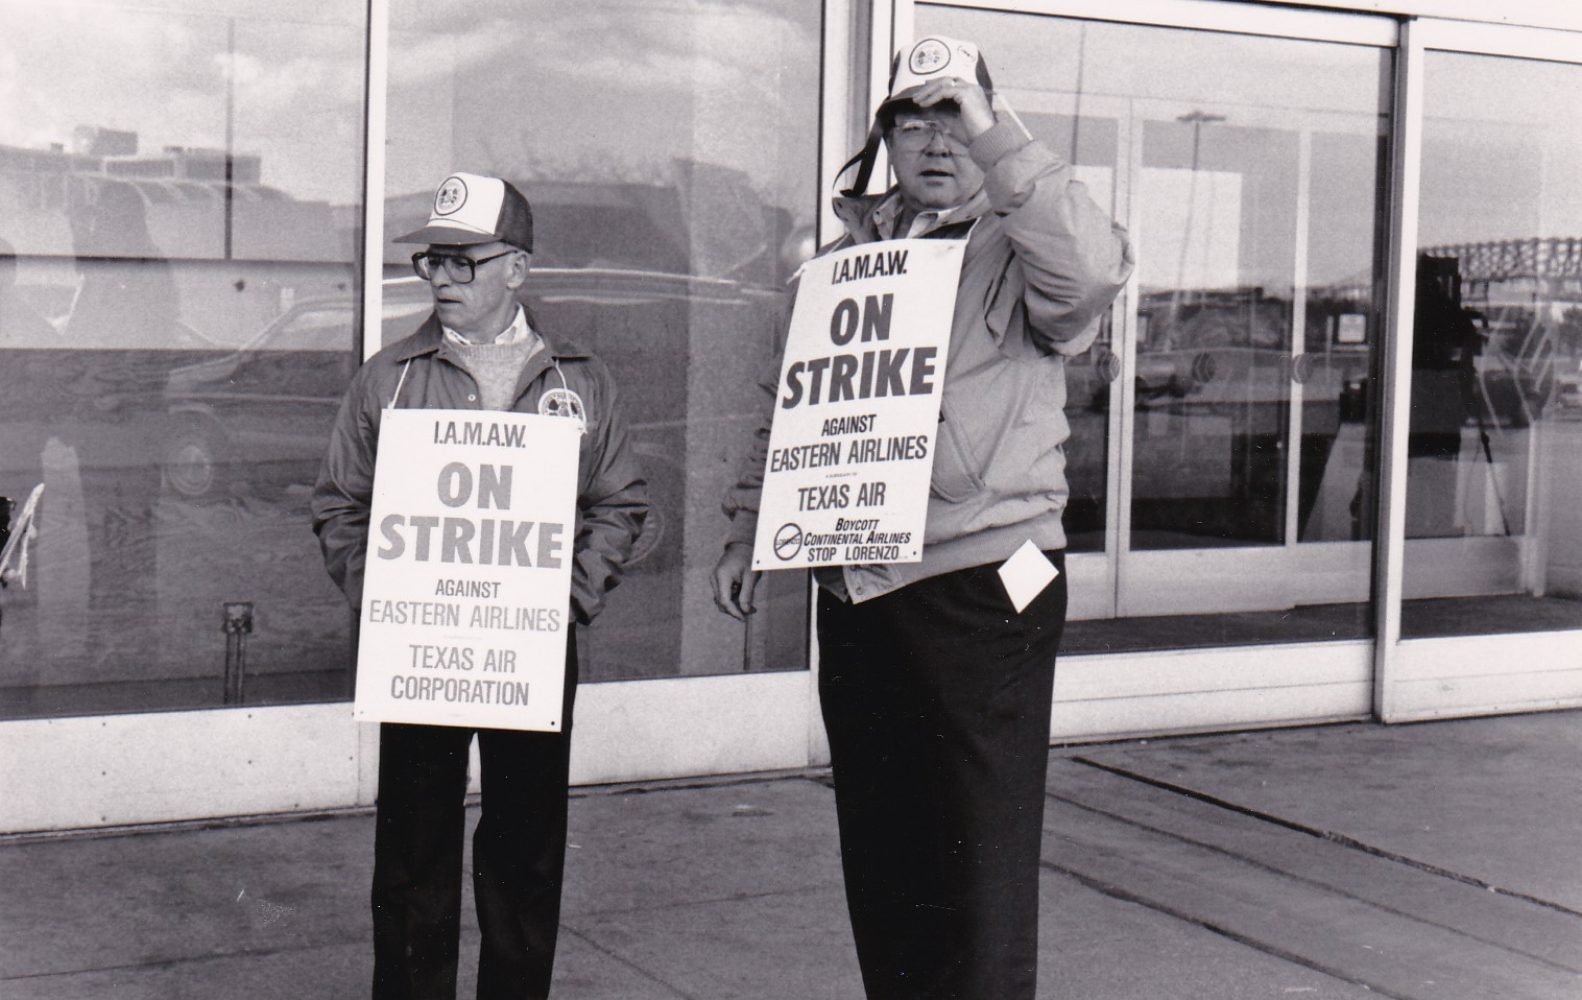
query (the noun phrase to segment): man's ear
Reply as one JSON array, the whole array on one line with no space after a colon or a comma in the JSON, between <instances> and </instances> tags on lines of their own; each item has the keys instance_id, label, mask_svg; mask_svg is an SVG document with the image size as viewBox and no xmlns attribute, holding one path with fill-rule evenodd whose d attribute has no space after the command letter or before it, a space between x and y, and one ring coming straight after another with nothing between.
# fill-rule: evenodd
<instances>
[{"instance_id":1,"label":"man's ear","mask_svg":"<svg viewBox=\"0 0 1582 1000\"><path fill-rule=\"evenodd\" d=\"M510 259L510 273L507 280L507 285L514 290L521 287L525 283L532 266L532 252L518 249L512 255Z\"/></svg>"}]
</instances>

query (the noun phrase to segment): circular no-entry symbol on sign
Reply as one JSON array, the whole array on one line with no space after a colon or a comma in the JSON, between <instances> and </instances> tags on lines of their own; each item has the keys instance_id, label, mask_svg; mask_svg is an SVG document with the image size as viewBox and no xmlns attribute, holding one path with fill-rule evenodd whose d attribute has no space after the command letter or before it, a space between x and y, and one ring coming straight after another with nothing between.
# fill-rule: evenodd
<instances>
[{"instance_id":1,"label":"circular no-entry symbol on sign","mask_svg":"<svg viewBox=\"0 0 1582 1000\"><path fill-rule=\"evenodd\" d=\"M795 557L802 548L803 538L803 531L797 524L788 522L779 528L773 537L773 550L777 558L783 561L789 561Z\"/></svg>"}]
</instances>

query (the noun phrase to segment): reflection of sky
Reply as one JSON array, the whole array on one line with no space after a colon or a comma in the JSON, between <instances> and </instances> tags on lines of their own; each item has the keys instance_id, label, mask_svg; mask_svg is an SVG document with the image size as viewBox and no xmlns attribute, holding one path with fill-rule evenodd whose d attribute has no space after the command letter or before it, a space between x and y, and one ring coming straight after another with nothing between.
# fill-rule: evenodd
<instances>
[{"instance_id":1,"label":"reflection of sky","mask_svg":"<svg viewBox=\"0 0 1582 1000\"><path fill-rule=\"evenodd\" d=\"M1582 178L1576 166L1582 162L1582 120L1576 112L1576 94L1582 90L1582 67L1495 57L1430 52L1426 61L1424 165L1421 200L1420 242L1427 246L1504 239L1582 236Z\"/></svg>"},{"instance_id":2,"label":"reflection of sky","mask_svg":"<svg viewBox=\"0 0 1582 1000\"><path fill-rule=\"evenodd\" d=\"M786 156L813 162L817 115L819 5L813 0L792 3L671 0L655 3L525 3L399 2L392 4L390 192L426 190L460 158L580 174L632 175L685 156L744 171L778 200L811 199L813 182L786 168ZM233 148L262 158L263 181L303 198L355 203L359 190L365 5L359 0L204 0L46 4L0 0L7 38L0 45L0 143L42 149L56 142L70 149L75 127L93 125L138 132L140 155L156 154L166 146L225 147L227 131L227 66L234 65ZM491 113L484 135L474 128L485 106ZM230 27L234 26L234 58L227 58Z\"/></svg>"},{"instance_id":3,"label":"reflection of sky","mask_svg":"<svg viewBox=\"0 0 1582 1000\"><path fill-rule=\"evenodd\" d=\"M1242 175L1227 171L1143 168L1139 195L1152 207L1144 236L1150 252L1139 260L1138 279L1143 288L1233 289L1247 280L1241 273L1241 237Z\"/></svg>"},{"instance_id":4,"label":"reflection of sky","mask_svg":"<svg viewBox=\"0 0 1582 1000\"><path fill-rule=\"evenodd\" d=\"M1368 273L1372 257L1378 137L1384 127L1388 52L1370 47L925 6L918 9L918 29L971 39L981 45L997 86L1014 94L1017 107L1045 113L1080 114L1085 123L1083 162L1116 163L1122 142L1138 119L1147 123L1141 155L1151 170L1135 190L1140 264L1145 279L1172 285L1178 271L1188 287L1247 285L1289 289L1293 277L1300 131L1309 134L1307 282L1318 287ZM1195 111L1216 116L1199 127L1199 184L1162 180L1161 166L1191 176L1193 131L1175 123ZM1245 200L1239 206L1208 205L1206 191ZM1108 137L1108 151L1094 149L1090 137L1099 131ZM1181 201L1197 192L1192 212Z\"/></svg>"},{"instance_id":5,"label":"reflection of sky","mask_svg":"<svg viewBox=\"0 0 1582 1000\"><path fill-rule=\"evenodd\" d=\"M770 199L801 214L811 213L817 118L819 8L813 0L773 4L726 3L677 0L655 3L436 4L399 0L393 5L387 190L392 196L427 189L451 169L497 170L517 177L664 181L674 159L688 158L741 171Z\"/></svg>"},{"instance_id":6,"label":"reflection of sky","mask_svg":"<svg viewBox=\"0 0 1582 1000\"><path fill-rule=\"evenodd\" d=\"M188 2L147 3L45 4L0 0L5 39L0 44L0 143L41 149L58 142L70 150L73 130L80 125L100 125L139 133L139 155L156 155L166 146L225 147L228 25L235 25L234 149L262 157L263 183L285 189L297 198L353 203L360 193L364 4L358 0L303 0Z\"/></svg>"},{"instance_id":7,"label":"reflection of sky","mask_svg":"<svg viewBox=\"0 0 1582 1000\"><path fill-rule=\"evenodd\" d=\"M1323 111L1372 114L1381 107L1381 72L1389 65L1386 52L1368 47L1170 28L1136 26L1033 15L962 10L923 6L917 12L918 33L934 31L979 42L997 84L1072 94L1080 80L1083 94L1246 105L1291 109L1299 113Z\"/></svg>"}]
</instances>

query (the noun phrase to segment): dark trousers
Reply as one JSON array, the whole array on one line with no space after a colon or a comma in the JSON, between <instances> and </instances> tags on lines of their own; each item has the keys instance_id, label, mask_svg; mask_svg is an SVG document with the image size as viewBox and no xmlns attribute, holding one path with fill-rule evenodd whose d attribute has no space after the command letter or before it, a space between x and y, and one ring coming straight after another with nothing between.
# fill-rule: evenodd
<instances>
[{"instance_id":1,"label":"dark trousers","mask_svg":"<svg viewBox=\"0 0 1582 1000\"><path fill-rule=\"evenodd\" d=\"M375 959L374 1000L452 1000L456 994L468 753L474 731L479 737L483 810L473 837L473 880L481 940L477 996L482 1000L534 1000L548 996L557 936L566 840L570 737L577 675L575 637L569 633L562 732L551 733L394 724L381 725L372 905Z\"/></svg>"},{"instance_id":2,"label":"dark trousers","mask_svg":"<svg viewBox=\"0 0 1582 1000\"><path fill-rule=\"evenodd\" d=\"M847 604L821 590L819 602L820 698L831 750L843 868L856 949L869 1000L1032 1000L1036 981L1039 864L1054 666L1067 609L1063 553L1048 553L1062 572L1020 615L1011 606L993 564L930 578L861 604Z\"/></svg>"}]
</instances>

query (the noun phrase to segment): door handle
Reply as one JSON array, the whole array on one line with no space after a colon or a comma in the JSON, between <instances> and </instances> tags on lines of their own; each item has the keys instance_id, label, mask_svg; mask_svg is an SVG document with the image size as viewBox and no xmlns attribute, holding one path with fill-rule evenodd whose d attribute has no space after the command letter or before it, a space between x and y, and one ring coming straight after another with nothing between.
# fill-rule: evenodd
<instances>
[{"instance_id":1,"label":"door handle","mask_svg":"<svg viewBox=\"0 0 1582 1000\"><path fill-rule=\"evenodd\" d=\"M1218 366L1213 354L1208 351L1200 351L1193 359L1190 370L1190 374L1195 383L1206 384L1214 380Z\"/></svg>"},{"instance_id":2,"label":"door handle","mask_svg":"<svg viewBox=\"0 0 1582 1000\"><path fill-rule=\"evenodd\" d=\"M1313 371L1316 366L1316 362L1312 355L1307 353L1302 353L1293 357L1289 362L1290 380L1296 384L1302 384L1312 377Z\"/></svg>"},{"instance_id":3,"label":"door handle","mask_svg":"<svg viewBox=\"0 0 1582 1000\"><path fill-rule=\"evenodd\" d=\"M1116 381L1120 376L1122 369L1121 361L1118 355L1107 348L1102 348L1096 363L1096 372L1102 381L1108 383Z\"/></svg>"}]
</instances>

